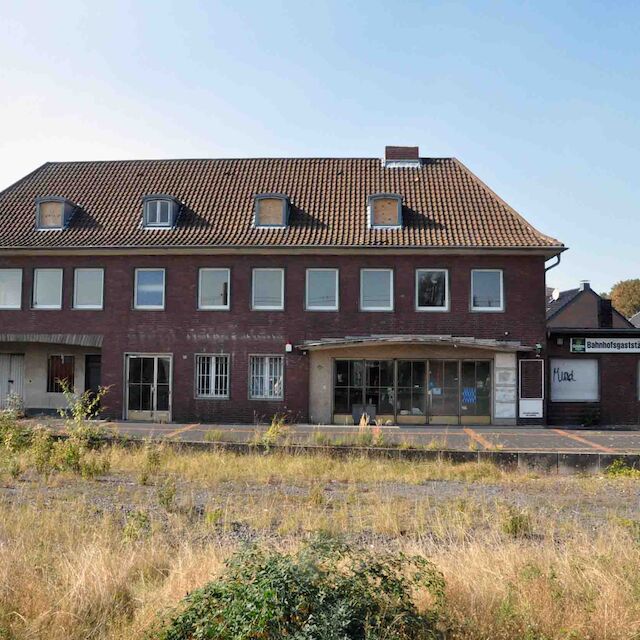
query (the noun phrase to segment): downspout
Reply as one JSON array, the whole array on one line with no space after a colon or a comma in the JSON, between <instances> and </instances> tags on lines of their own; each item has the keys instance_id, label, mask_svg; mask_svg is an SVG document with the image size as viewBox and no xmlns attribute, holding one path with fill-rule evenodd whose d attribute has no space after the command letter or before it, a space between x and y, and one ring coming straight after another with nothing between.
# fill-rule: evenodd
<instances>
[{"instance_id":1,"label":"downspout","mask_svg":"<svg viewBox=\"0 0 640 640\"><path fill-rule=\"evenodd\" d=\"M545 273L552 269L560 265L561 259L561 253L558 253L556 257L557 261L553 264L547 267L545 267Z\"/></svg>"}]
</instances>

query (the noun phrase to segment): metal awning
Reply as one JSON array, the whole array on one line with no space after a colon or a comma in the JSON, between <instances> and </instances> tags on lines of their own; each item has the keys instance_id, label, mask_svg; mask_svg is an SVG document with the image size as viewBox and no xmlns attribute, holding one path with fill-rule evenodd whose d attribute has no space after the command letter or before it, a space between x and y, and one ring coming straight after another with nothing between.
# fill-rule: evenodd
<instances>
[{"instance_id":1,"label":"metal awning","mask_svg":"<svg viewBox=\"0 0 640 640\"><path fill-rule=\"evenodd\" d=\"M44 343L82 346L87 347L102 347L103 339L103 335L91 334L52 334L30 333L0 333L0 342Z\"/></svg>"},{"instance_id":2,"label":"metal awning","mask_svg":"<svg viewBox=\"0 0 640 640\"><path fill-rule=\"evenodd\" d=\"M312 351L327 349L345 348L359 346L406 345L443 346L462 347L504 352L520 352L533 351L533 347L524 345L518 341L512 341L443 335L369 335L367 336L348 336L341 338L326 338L305 341L297 346L298 349Z\"/></svg>"}]
</instances>

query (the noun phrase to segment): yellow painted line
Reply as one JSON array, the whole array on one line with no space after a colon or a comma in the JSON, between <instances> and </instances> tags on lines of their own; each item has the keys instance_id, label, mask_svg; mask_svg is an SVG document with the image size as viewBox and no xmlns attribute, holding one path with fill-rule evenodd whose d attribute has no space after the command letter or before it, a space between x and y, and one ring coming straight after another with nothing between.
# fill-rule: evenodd
<instances>
[{"instance_id":1,"label":"yellow painted line","mask_svg":"<svg viewBox=\"0 0 640 640\"><path fill-rule=\"evenodd\" d=\"M486 449L490 449L494 448L491 442L490 442L481 435L476 432L470 428L464 428L463 431L471 438L480 444Z\"/></svg>"},{"instance_id":2,"label":"yellow painted line","mask_svg":"<svg viewBox=\"0 0 640 640\"><path fill-rule=\"evenodd\" d=\"M166 433L167 437L174 437L178 435L187 431L189 431L197 427L201 426L199 422L194 424L190 424L175 430L167 434Z\"/></svg>"},{"instance_id":3,"label":"yellow painted line","mask_svg":"<svg viewBox=\"0 0 640 640\"><path fill-rule=\"evenodd\" d=\"M553 429L553 431L559 434L568 438L586 445L596 450L606 453L616 453L616 450L593 442L587 439L569 432L559 429Z\"/></svg>"}]
</instances>

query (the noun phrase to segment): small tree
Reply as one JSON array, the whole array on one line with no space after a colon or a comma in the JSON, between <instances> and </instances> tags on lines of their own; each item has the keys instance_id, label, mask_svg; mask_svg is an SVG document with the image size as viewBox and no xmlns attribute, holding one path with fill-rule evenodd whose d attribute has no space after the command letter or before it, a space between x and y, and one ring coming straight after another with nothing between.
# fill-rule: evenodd
<instances>
[{"instance_id":1,"label":"small tree","mask_svg":"<svg viewBox=\"0 0 640 640\"><path fill-rule=\"evenodd\" d=\"M640 278L620 281L613 286L610 296L612 301L613 307L627 318L631 317L640 310Z\"/></svg>"}]
</instances>

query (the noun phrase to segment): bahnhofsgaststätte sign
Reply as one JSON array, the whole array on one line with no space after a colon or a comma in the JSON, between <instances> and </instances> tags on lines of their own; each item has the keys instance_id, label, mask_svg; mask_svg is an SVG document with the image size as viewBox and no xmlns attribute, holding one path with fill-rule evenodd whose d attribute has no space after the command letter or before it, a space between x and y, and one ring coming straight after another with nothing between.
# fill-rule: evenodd
<instances>
[{"instance_id":1,"label":"bahnhofsgastst\u00e4tte sign","mask_svg":"<svg viewBox=\"0 0 640 640\"><path fill-rule=\"evenodd\" d=\"M640 353L640 338L617 338L595 337L571 338L571 353Z\"/></svg>"}]
</instances>

